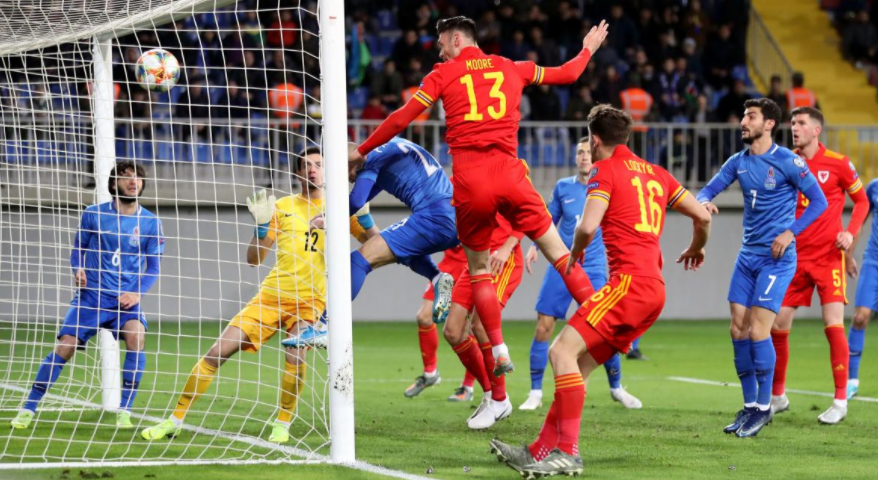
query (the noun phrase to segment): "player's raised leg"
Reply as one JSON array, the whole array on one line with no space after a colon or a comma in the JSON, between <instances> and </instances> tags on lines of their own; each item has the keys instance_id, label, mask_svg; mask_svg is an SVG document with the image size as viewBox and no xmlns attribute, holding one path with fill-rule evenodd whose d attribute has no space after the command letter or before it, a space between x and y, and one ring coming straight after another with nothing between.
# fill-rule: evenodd
<instances>
[{"instance_id":1,"label":"player's raised leg","mask_svg":"<svg viewBox=\"0 0 878 480\"><path fill-rule=\"evenodd\" d=\"M405 390L405 397L412 398L420 394L426 388L439 384L441 380L437 367L438 331L436 324L432 321L433 301L424 299L417 313L416 318L418 326L418 333L419 343L423 365L423 373L416 378L414 383Z\"/></svg>"},{"instance_id":2,"label":"player's raised leg","mask_svg":"<svg viewBox=\"0 0 878 480\"><path fill-rule=\"evenodd\" d=\"M130 413L143 375L146 362L146 355L144 351L146 332L145 324L138 318L126 321L123 325L121 335L126 345L126 352L122 370L122 382L121 401L116 423L117 428L124 429L134 429L130 419Z\"/></svg>"}]
</instances>

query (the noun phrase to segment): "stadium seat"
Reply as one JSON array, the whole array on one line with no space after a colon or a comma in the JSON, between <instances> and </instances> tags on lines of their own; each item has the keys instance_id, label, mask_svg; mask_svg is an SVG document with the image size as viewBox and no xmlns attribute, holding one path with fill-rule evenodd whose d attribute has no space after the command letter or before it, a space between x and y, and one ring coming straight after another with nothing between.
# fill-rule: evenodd
<instances>
[{"instance_id":1,"label":"stadium seat","mask_svg":"<svg viewBox=\"0 0 878 480\"><path fill-rule=\"evenodd\" d=\"M352 110L362 110L366 106L368 98L368 88L364 87L359 87L348 93L348 107Z\"/></svg>"}]
</instances>

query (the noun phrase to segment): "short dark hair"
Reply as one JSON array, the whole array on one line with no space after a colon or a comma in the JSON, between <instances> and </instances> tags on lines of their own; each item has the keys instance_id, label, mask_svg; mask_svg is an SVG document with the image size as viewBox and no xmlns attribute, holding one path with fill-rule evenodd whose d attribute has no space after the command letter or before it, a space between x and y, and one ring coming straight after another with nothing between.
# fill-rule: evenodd
<instances>
[{"instance_id":1,"label":"short dark hair","mask_svg":"<svg viewBox=\"0 0 878 480\"><path fill-rule=\"evenodd\" d=\"M792 76L792 84L794 88L801 88L804 84L804 77L803 73L799 72L795 72Z\"/></svg>"},{"instance_id":2,"label":"short dark hair","mask_svg":"<svg viewBox=\"0 0 878 480\"><path fill-rule=\"evenodd\" d=\"M590 133L599 137L608 146L622 145L627 144L632 127L633 121L631 116L627 113L608 104L600 104L592 108L587 118Z\"/></svg>"},{"instance_id":3,"label":"short dark hair","mask_svg":"<svg viewBox=\"0 0 878 480\"><path fill-rule=\"evenodd\" d=\"M589 137L590 136L586 135L582 137L577 141L577 144L586 143L590 142L589 141Z\"/></svg>"},{"instance_id":4,"label":"short dark hair","mask_svg":"<svg viewBox=\"0 0 878 480\"><path fill-rule=\"evenodd\" d=\"M821 127L824 126L824 116L821 111L817 109L812 107L803 106L795 108L790 112L792 117L799 115L807 115L811 118L815 120L819 123Z\"/></svg>"},{"instance_id":5,"label":"short dark hair","mask_svg":"<svg viewBox=\"0 0 878 480\"><path fill-rule=\"evenodd\" d=\"M782 82L782 79L780 75L775 75L772 75L770 81L773 82L778 82L778 83Z\"/></svg>"},{"instance_id":6,"label":"short dark hair","mask_svg":"<svg viewBox=\"0 0 878 480\"><path fill-rule=\"evenodd\" d=\"M110 172L108 183L108 190L113 197L117 197L116 178L121 175L128 172L132 172L139 178L143 180L143 185L141 190L137 196L141 196L145 190L147 185L146 178L147 178L146 171L142 164L129 160L125 160L121 161L118 161Z\"/></svg>"},{"instance_id":7,"label":"short dark hair","mask_svg":"<svg viewBox=\"0 0 878 480\"><path fill-rule=\"evenodd\" d=\"M441 34L447 31L457 31L462 33L471 39L475 40L476 36L476 24L472 19L463 16L450 17L452 18L440 19L436 24L437 34Z\"/></svg>"},{"instance_id":8,"label":"short dark hair","mask_svg":"<svg viewBox=\"0 0 878 480\"><path fill-rule=\"evenodd\" d=\"M757 98L755 99L749 99L744 102L744 108L759 107L764 120L774 120L775 124L771 131L772 138L780 125L782 114L782 110L775 102L767 98Z\"/></svg>"},{"instance_id":9,"label":"short dark hair","mask_svg":"<svg viewBox=\"0 0 878 480\"><path fill-rule=\"evenodd\" d=\"M309 155L322 155L322 149L318 146L310 146L302 150L297 154L295 162L295 167L296 171L301 170L303 164L303 160Z\"/></svg>"}]
</instances>

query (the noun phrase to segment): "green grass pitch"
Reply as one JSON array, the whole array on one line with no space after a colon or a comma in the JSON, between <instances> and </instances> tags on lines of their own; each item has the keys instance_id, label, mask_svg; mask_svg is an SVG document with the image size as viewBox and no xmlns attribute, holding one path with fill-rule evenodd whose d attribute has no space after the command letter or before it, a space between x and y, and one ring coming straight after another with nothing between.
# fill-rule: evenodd
<instances>
[{"instance_id":1,"label":"green grass pitch","mask_svg":"<svg viewBox=\"0 0 878 480\"><path fill-rule=\"evenodd\" d=\"M838 426L820 426L815 419L831 402L831 398L790 392L791 410L778 416L757 438L741 440L720 432L741 405L726 322L661 321L643 338L642 349L649 357L648 362L623 361L623 384L644 402L644 410L628 412L611 400L602 369L592 375L582 421L581 450L585 468L584 477L600 479L817 478L875 478L878 465L878 402L850 401L848 418ZM430 478L453 479L514 479L519 477L488 454L488 440L495 436L508 441L530 441L537 433L547 406L536 412L516 412L487 432L469 432L464 422L477 404L453 404L445 401L462 376L462 368L447 344L440 345L440 370L444 382L412 400L403 397L403 390L419 372L420 362L415 323L355 323L355 385L358 458L369 463ZM282 465L222 466L146 467L88 469L92 473L111 472L116 479L175 478L240 479L343 479L380 478L376 475L328 465ZM792 334L788 389L830 393L832 385L827 344L819 321L797 321ZM506 336L518 368L508 379L510 397L517 408L529 391L528 354L533 322L506 322ZM861 396L878 398L878 337L869 335L861 375ZM59 469L31 471L0 471L0 479L80 478L79 468L64 476ZM222 389L235 389L234 376L253 378L261 372L256 367L243 368L238 360L231 360L222 370ZM267 419L274 413L269 406L277 391L258 392L262 407L247 402L215 408L250 409L255 419ZM35 438L47 437L53 429L72 428L69 422L51 422L53 414L44 413L35 424ZM174 456L193 433L183 432L183 437L172 442L134 442L135 447L167 449ZM0 442L5 461L26 446L4 429ZM28 447L54 456L77 446L32 441ZM79 432L87 438L113 438L112 418L104 416L100 429ZM148 414L164 416L168 398L157 398L148 407ZM731 383L726 387L669 380L673 376ZM180 350L203 352L209 343L183 339ZM172 378L151 378L148 371L143 383L176 381ZM3 411L0 420L5 426L13 412ZM551 374L546 380L546 398L551 398ZM268 436L254 420L254 435ZM196 325L187 325L182 333L197 334ZM190 447L186 455L205 454L202 450ZM223 446L233 442L213 440L212 446ZM197 445L211 443L200 434Z\"/></svg>"}]
</instances>

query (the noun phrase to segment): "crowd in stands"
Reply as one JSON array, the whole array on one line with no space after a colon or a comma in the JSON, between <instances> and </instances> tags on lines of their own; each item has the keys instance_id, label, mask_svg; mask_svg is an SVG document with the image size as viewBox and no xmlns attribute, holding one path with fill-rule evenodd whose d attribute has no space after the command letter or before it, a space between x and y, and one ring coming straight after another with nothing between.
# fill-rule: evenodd
<instances>
[{"instance_id":1,"label":"crowd in stands","mask_svg":"<svg viewBox=\"0 0 878 480\"><path fill-rule=\"evenodd\" d=\"M833 23L841 38L841 52L845 59L854 64L857 68L865 71L871 84L878 87L878 1L872 0L821 0L821 7L832 14Z\"/></svg>"}]
</instances>

